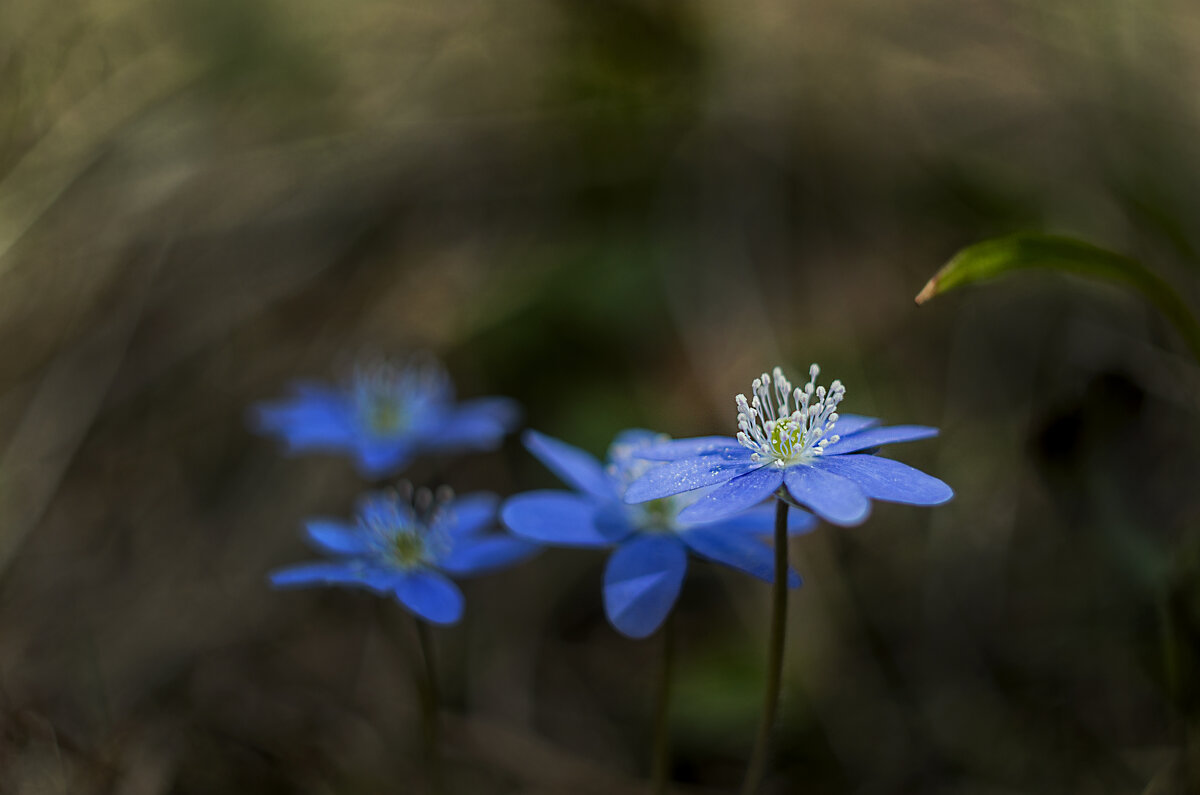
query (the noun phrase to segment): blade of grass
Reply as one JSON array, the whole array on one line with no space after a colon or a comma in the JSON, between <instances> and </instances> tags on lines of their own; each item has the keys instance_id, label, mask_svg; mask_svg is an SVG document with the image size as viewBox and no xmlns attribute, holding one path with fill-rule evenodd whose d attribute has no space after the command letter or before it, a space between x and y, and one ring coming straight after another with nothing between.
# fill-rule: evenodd
<instances>
[{"instance_id":1,"label":"blade of grass","mask_svg":"<svg viewBox=\"0 0 1200 795\"><path fill-rule=\"evenodd\" d=\"M1159 310L1177 329L1195 358L1200 363L1200 326L1178 293L1164 280L1135 259L1071 238L1040 234L1021 233L983 241L961 250L931 278L916 297L917 304L923 304L934 297L961 286L995 278L1014 271L1036 268L1056 270L1125 286L1138 292Z\"/></svg>"}]
</instances>

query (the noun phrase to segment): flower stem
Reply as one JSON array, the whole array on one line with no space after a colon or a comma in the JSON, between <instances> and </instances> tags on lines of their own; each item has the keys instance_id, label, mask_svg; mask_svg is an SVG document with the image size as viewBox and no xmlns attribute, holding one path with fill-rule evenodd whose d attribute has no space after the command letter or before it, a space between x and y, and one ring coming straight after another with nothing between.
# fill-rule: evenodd
<instances>
[{"instance_id":1,"label":"flower stem","mask_svg":"<svg viewBox=\"0 0 1200 795\"><path fill-rule=\"evenodd\" d=\"M775 720L781 684L786 624L788 567L787 522L788 504L780 498L776 504L774 543L775 558L767 676L763 710L753 750L741 791L742 795L753 795L758 789L764 776L769 748L771 733Z\"/></svg>"},{"instance_id":2,"label":"flower stem","mask_svg":"<svg viewBox=\"0 0 1200 795\"><path fill-rule=\"evenodd\" d=\"M445 792L444 778L440 750L439 696L435 667L432 636L428 624L419 618L415 618L420 649L424 665L424 675L417 675L421 703L426 762L429 780L429 792L433 795L440 795Z\"/></svg>"},{"instance_id":3,"label":"flower stem","mask_svg":"<svg viewBox=\"0 0 1200 795\"><path fill-rule=\"evenodd\" d=\"M662 629L662 639L656 708L654 721L653 750L651 770L652 790L655 795L665 795L668 791L670 775L670 741L668 716L674 663L673 663L675 639L673 612Z\"/></svg>"}]
</instances>

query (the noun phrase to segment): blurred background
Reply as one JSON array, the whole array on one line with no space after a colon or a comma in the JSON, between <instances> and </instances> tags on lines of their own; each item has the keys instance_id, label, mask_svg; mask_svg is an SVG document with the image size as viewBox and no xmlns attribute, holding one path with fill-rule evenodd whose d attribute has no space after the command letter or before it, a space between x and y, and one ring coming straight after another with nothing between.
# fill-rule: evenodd
<instances>
[{"instance_id":1,"label":"blurred background","mask_svg":"<svg viewBox=\"0 0 1200 795\"><path fill-rule=\"evenodd\" d=\"M601 454L617 429L641 425L679 436L732 431L735 393L778 362L798 380L812 360L849 387L844 410L942 427L942 437L889 453L951 482L958 497L936 510L883 505L858 529L819 528L790 549L806 587L792 593L784 700L769 791L776 793L1189 793L1180 756L1200 708L1200 372L1172 328L1136 295L1063 276L1029 274L914 306L913 295L959 247L1019 229L1069 233L1138 257L1200 308L1200 6L1181 0L722 3L651 0L483 0L395 3L372 0L0 0L0 793L395 793L423 788L411 620L397 605L358 592L269 590L267 571L308 557L299 524L309 514L347 515L365 484L341 457L288 457L246 428L248 406L281 395L294 377L340 379L360 357L429 349L445 359L463 396L506 394L522 402L529 425ZM467 584L466 621L438 633L452 793L637 793L646 778L659 639L624 640L603 619L600 553L551 549L530 564ZM739 783L760 707L769 587L734 572L694 565L678 610L678 683L671 712L679 793L729 792ZM505 494L557 484L513 439L499 452L419 465L407 477Z\"/></svg>"}]
</instances>

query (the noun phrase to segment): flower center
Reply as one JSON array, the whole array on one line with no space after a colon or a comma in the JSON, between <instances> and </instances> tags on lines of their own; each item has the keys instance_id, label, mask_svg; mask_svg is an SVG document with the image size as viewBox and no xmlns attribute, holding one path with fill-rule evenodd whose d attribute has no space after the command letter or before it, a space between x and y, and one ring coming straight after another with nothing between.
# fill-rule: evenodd
<instances>
[{"instance_id":1,"label":"flower center","mask_svg":"<svg viewBox=\"0 0 1200 795\"><path fill-rule=\"evenodd\" d=\"M450 493L435 495L427 489L412 490L411 484L401 483L397 491L371 495L360 509L359 522L370 536L375 555L388 565L410 569L438 559L450 549L451 539L445 531L440 529L446 505L451 499Z\"/></svg>"},{"instance_id":2,"label":"flower center","mask_svg":"<svg viewBox=\"0 0 1200 795\"><path fill-rule=\"evenodd\" d=\"M738 442L753 452L752 460L773 463L780 468L806 462L822 454L826 446L837 441L839 437L831 433L838 419L836 408L845 396L845 387L836 379L827 389L814 383L820 371L818 365L812 364L809 371L810 379L803 387L794 388L778 366L770 375L764 373L752 383L753 398L749 400L741 393L735 398L738 409Z\"/></svg>"},{"instance_id":3,"label":"flower center","mask_svg":"<svg viewBox=\"0 0 1200 795\"><path fill-rule=\"evenodd\" d=\"M397 562L406 569L419 564L424 559L426 551L426 545L423 538L416 532L410 530L398 532L392 539L391 553Z\"/></svg>"},{"instance_id":4,"label":"flower center","mask_svg":"<svg viewBox=\"0 0 1200 795\"><path fill-rule=\"evenodd\" d=\"M449 379L445 372L434 360L415 359L401 366L384 362L359 367L354 374L351 390L357 416L361 427L371 435L384 438L402 435L441 404L449 401L451 396Z\"/></svg>"},{"instance_id":5,"label":"flower center","mask_svg":"<svg viewBox=\"0 0 1200 795\"><path fill-rule=\"evenodd\" d=\"M635 505L626 506L627 515L634 525L645 533L669 533L677 530L677 517L680 511L694 499L694 495L683 494L657 499ZM632 482L640 477L657 463L636 457L637 449L668 440L669 436L659 435L637 441L614 444L609 451L610 462L607 468L609 474L616 481L618 494L623 497L625 491Z\"/></svg>"}]
</instances>

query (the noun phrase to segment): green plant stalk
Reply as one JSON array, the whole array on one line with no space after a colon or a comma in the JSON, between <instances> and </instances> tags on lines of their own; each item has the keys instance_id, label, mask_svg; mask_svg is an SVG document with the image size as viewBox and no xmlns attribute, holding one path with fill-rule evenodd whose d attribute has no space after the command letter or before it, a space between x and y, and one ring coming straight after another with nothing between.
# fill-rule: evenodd
<instances>
[{"instance_id":1,"label":"green plant stalk","mask_svg":"<svg viewBox=\"0 0 1200 795\"><path fill-rule=\"evenodd\" d=\"M442 795L445 791L445 782L440 750L441 738L439 715L439 697L433 650L433 642L430 628L425 621L414 617L416 625L420 649L425 671L416 675L421 704L426 763L430 795Z\"/></svg>"},{"instance_id":2,"label":"green plant stalk","mask_svg":"<svg viewBox=\"0 0 1200 795\"><path fill-rule=\"evenodd\" d=\"M671 763L669 722L668 718L673 676L675 635L673 613L662 629L662 645L653 733L653 747L651 769L652 790L655 795L665 795L668 791Z\"/></svg>"},{"instance_id":3,"label":"green plant stalk","mask_svg":"<svg viewBox=\"0 0 1200 795\"><path fill-rule=\"evenodd\" d=\"M774 576L768 652L768 666L763 709L756 739L741 791L742 795L752 795L758 790L765 772L772 730L775 722L781 687L787 608L788 552L787 523L788 503L778 498L776 505L774 536Z\"/></svg>"}]
</instances>

